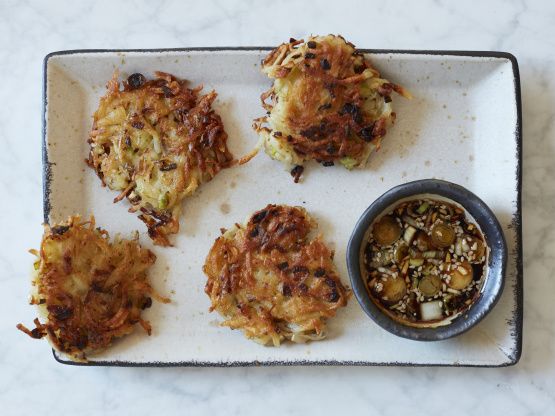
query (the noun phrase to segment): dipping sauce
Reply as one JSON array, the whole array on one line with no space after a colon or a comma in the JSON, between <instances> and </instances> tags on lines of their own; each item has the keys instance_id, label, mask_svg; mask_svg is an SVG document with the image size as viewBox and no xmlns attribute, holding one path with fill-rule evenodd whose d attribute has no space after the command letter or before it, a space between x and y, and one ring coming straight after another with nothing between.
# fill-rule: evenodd
<instances>
[{"instance_id":1,"label":"dipping sauce","mask_svg":"<svg viewBox=\"0 0 555 416\"><path fill-rule=\"evenodd\" d=\"M376 220L372 225L365 242L362 263L370 296L374 303L396 320L412 326L425 326L444 325L450 323L450 319L469 309L479 296L485 275L484 270L488 253L488 248L482 235L477 226L467 218L464 209L444 201L424 198L403 202Z\"/></svg>"}]
</instances>

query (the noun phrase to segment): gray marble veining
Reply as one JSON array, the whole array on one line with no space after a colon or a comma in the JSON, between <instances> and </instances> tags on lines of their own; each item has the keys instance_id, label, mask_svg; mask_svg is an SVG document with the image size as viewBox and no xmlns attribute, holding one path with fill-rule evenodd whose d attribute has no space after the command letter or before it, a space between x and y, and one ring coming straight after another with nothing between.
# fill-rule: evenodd
<instances>
[{"instance_id":1,"label":"gray marble veining","mask_svg":"<svg viewBox=\"0 0 555 416\"><path fill-rule=\"evenodd\" d=\"M466 414L473 413L513 415L550 414L555 412L554 378L555 304L552 299L555 288L555 162L555 2L538 0L473 2L421 1L362 2L350 1L297 4L293 1L247 2L209 0L194 2L103 1L79 3L2 0L0 4L0 142L4 148L0 155L0 226L3 248L0 252L0 288L5 297L0 307L0 406L2 414L15 415L43 411L65 415L78 411L81 415L166 413L225 414L263 413L298 414L350 411L397 415L408 409L414 414ZM524 354L516 367L497 369L426 368L274 368L190 369L75 368L59 365L51 358L44 343L31 341L14 329L17 322L31 322L35 312L26 303L31 258L26 249L38 246L42 216L41 173L41 94L42 58L50 51L77 48L150 48L154 47L275 45L292 36L339 32L362 48L505 50L518 56L522 80L524 156L523 206L525 298Z\"/></svg>"}]
</instances>

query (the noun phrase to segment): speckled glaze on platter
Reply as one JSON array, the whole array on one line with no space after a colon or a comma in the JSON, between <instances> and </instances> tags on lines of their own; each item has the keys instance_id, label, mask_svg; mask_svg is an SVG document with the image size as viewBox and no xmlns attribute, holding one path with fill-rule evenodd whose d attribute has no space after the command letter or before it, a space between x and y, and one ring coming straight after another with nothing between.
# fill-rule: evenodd
<instances>
[{"instance_id":1,"label":"speckled glaze on platter","mask_svg":"<svg viewBox=\"0 0 555 416\"><path fill-rule=\"evenodd\" d=\"M139 331L117 343L103 354L93 357L87 365L154 366L340 365L408 365L507 366L519 361L522 339L522 267L520 210L521 152L520 92L517 61L510 54L490 52L405 51L365 51L384 76L408 88L414 96L413 101L395 98L396 124L388 132L381 150L372 156L366 169L351 172L339 167L309 166L302 184L295 185L279 163L262 154L248 164L222 173L184 204L181 230L173 248L153 248L158 258L151 276L155 287L173 298L171 305L155 305L145 314L155 328L150 338ZM490 205L503 227L509 250L504 294L493 311L477 326L459 337L430 344L402 339L386 332L367 318L355 299L329 323L329 337L324 341L269 349L247 340L238 332L217 326L218 316L208 313L209 301L203 292L205 279L200 266L219 231L269 203L284 203L303 206L316 218L327 241L336 249L336 263L345 283L349 282L344 258L348 239L363 210L388 189L403 182L433 177L462 184ZM229 148L236 157L249 152L257 139L250 122L264 113L258 99L269 83L259 70L259 62L269 48L211 48L197 49L122 51L68 51L53 53L45 58L44 167L44 210L46 221L58 221L77 211L83 215L94 213L100 226L127 235L143 226L122 204L112 205L113 192L101 187L93 172L82 162L87 153L86 139L94 110L115 67L124 75L139 71L150 77L155 70L167 71L218 92L217 108L229 135ZM62 354L53 353L58 361L71 364ZM142 243L152 247L143 232Z\"/></svg>"}]
</instances>

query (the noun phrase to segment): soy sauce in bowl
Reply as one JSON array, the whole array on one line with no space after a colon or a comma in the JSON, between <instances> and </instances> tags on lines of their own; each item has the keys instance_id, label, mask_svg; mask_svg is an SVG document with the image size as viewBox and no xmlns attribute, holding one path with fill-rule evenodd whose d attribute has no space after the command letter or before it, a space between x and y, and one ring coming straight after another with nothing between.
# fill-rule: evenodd
<instances>
[{"instance_id":1,"label":"soy sauce in bowl","mask_svg":"<svg viewBox=\"0 0 555 416\"><path fill-rule=\"evenodd\" d=\"M468 217L463 209L444 200L419 198L400 203L376 220L370 228L366 236L361 261L367 287L373 302L387 314L407 325L429 327L449 324L451 320L470 308L479 295L484 279L484 269L487 262L488 248L478 226Z\"/></svg>"}]
</instances>

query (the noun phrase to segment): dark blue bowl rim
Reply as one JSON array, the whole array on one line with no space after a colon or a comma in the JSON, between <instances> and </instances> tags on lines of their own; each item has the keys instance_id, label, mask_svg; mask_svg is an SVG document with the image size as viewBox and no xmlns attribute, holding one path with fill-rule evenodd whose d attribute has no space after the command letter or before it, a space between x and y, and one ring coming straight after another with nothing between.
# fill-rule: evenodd
<instances>
[{"instance_id":1,"label":"dark blue bowl rim","mask_svg":"<svg viewBox=\"0 0 555 416\"><path fill-rule=\"evenodd\" d=\"M491 209L477 196L462 186L446 181L435 179L424 179L399 185L391 189L375 200L364 212L359 219L349 240L346 255L348 271L353 291L364 312L382 328L396 335L409 339L421 341L434 341L447 339L466 332L480 321L488 314L498 301L503 290L507 259L507 246L502 228ZM482 231L490 250L487 273L482 295L472 306L467 313L463 314L448 325L435 328L417 328L408 326L396 321L381 311L370 298L360 268L360 253L365 233L376 217L382 214L384 210L400 200L422 194L438 195L452 200L465 208L478 224Z\"/></svg>"}]
</instances>

